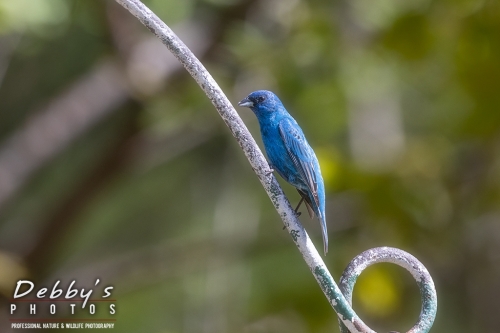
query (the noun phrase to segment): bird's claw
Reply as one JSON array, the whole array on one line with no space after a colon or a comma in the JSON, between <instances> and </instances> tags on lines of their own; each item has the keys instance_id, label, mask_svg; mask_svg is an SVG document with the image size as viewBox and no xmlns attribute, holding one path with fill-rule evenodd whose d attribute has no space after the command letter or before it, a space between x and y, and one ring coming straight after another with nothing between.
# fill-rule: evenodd
<instances>
[{"instance_id":1,"label":"bird's claw","mask_svg":"<svg viewBox=\"0 0 500 333\"><path fill-rule=\"evenodd\" d=\"M275 170L272 168L271 168L266 172L266 176L268 176L273 173L274 173Z\"/></svg>"},{"instance_id":2,"label":"bird's claw","mask_svg":"<svg viewBox=\"0 0 500 333\"><path fill-rule=\"evenodd\" d=\"M304 199L302 196L301 199L298 204L294 211L297 217L300 217L301 216L301 212L298 211L298 210L300 207Z\"/></svg>"}]
</instances>

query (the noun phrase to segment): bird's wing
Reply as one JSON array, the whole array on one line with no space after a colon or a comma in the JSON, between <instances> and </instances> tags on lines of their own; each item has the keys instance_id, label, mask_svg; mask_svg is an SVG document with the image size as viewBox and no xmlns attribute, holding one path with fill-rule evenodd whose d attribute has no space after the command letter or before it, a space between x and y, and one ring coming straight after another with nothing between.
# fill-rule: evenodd
<instances>
[{"instance_id":1,"label":"bird's wing","mask_svg":"<svg viewBox=\"0 0 500 333\"><path fill-rule=\"evenodd\" d=\"M281 137L285 145L287 152L312 195L317 207L319 207L318 189L317 180L314 162L314 153L307 142L300 128L296 123L289 119L285 119L281 120L278 126Z\"/></svg>"}]
</instances>

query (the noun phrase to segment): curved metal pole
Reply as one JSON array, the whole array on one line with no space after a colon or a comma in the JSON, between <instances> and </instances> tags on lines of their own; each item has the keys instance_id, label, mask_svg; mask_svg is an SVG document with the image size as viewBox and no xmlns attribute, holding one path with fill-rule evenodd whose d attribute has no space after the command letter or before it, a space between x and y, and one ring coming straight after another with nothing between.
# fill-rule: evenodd
<instances>
[{"instance_id":1,"label":"curved metal pole","mask_svg":"<svg viewBox=\"0 0 500 333\"><path fill-rule=\"evenodd\" d=\"M352 333L364 333L373 332L355 313L335 282L299 220L280 186L272 173L266 160L258 146L236 111L223 92L207 70L188 48L167 25L139 0L115 0L132 14L153 33L158 37L181 63L196 81L215 107L219 114L230 130L243 151L295 243L331 305L334 309L342 322Z\"/></svg>"},{"instance_id":2,"label":"curved metal pole","mask_svg":"<svg viewBox=\"0 0 500 333\"><path fill-rule=\"evenodd\" d=\"M345 269L339 281L339 287L351 306L353 289L357 279L364 269L374 264L383 262L396 264L408 270L416 281L420 290L422 305L420 316L417 322L407 333L425 333L429 331L433 324L437 310L437 296L433 281L427 269L412 255L400 249L389 247L379 247L365 251L353 259ZM342 333L349 333L349 330L339 321L340 328Z\"/></svg>"}]
</instances>

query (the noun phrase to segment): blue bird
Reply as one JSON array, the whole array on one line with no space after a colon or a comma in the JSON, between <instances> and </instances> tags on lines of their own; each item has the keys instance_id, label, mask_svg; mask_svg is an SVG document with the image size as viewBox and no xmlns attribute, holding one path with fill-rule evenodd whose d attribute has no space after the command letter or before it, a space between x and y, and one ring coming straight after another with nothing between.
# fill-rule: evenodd
<instances>
[{"instance_id":1,"label":"blue bird","mask_svg":"<svg viewBox=\"0 0 500 333\"><path fill-rule=\"evenodd\" d=\"M304 201L310 217L317 216L321 224L325 256L328 250L328 237L325 216L325 194L324 185L317 157L307 141L300 127L293 117L289 114L278 97L274 93L264 90L260 90L251 93L237 105L250 108L255 114L259 122L262 137L266 152L270 162L270 168L277 171L281 177L296 188L302 198L295 210L296 212Z\"/></svg>"}]
</instances>

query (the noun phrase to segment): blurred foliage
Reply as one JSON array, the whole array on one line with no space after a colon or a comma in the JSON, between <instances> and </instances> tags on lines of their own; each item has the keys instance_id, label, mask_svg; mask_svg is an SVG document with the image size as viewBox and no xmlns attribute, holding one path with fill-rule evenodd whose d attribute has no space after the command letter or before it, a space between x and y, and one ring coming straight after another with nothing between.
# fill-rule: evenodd
<instances>
[{"instance_id":1,"label":"blurred foliage","mask_svg":"<svg viewBox=\"0 0 500 333\"><path fill-rule=\"evenodd\" d=\"M112 0L0 0L0 152L55 100L107 60L117 65L128 88L122 102L110 104L111 110L70 141L64 149L38 167L0 207L0 288L2 313L7 313L9 291L21 275L47 285L58 279L92 284L96 277L116 287L113 295L117 300L117 332L338 332L336 317L301 258L242 153L206 97L184 70L172 70L152 94L136 91L128 81L139 79L125 75L131 61L165 61L140 58L141 43L152 35ZM176 31L196 31L183 37L188 46L205 43L206 49L197 53L234 104L255 89L269 89L276 92L304 130L321 163L327 191L327 215L332 247L325 260L336 279L352 257L373 246L396 246L413 254L429 268L437 287L439 303L434 332L496 332L500 324L500 93L500 2L493 0L414 0L287 1L273 0L150 0L145 2ZM354 308L376 331L407 330L417 320L420 304L417 285L404 270L387 265L374 266L362 275L354 290ZM316 245L322 244L318 223L303 216L303 222ZM255 117L245 109L238 111L260 144L260 135ZM66 119L47 119L54 130L74 131ZM299 199L293 188L282 182L292 204ZM80 105L68 107L68 119L76 116ZM8 317L1 316L2 331L8 327Z\"/></svg>"}]
</instances>

